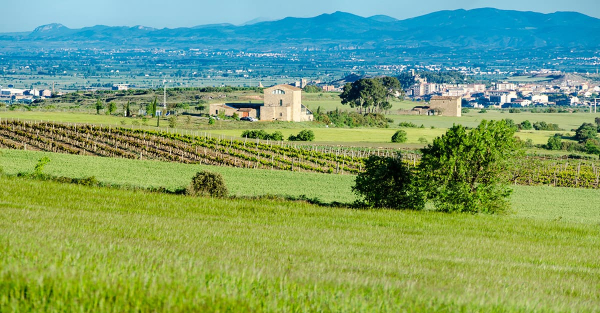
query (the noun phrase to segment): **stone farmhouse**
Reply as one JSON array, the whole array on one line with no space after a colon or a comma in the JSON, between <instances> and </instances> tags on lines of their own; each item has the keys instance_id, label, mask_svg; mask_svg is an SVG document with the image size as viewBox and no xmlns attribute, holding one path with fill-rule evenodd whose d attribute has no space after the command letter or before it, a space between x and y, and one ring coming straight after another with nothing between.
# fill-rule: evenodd
<instances>
[{"instance_id":1,"label":"stone farmhouse","mask_svg":"<svg viewBox=\"0 0 600 313\"><path fill-rule=\"evenodd\" d=\"M261 121L288 121L292 122L313 121L313 115L302 103L302 89L288 85L277 85L272 87L264 89L264 103L255 104L249 103L237 103L215 104L210 104L210 115L217 115L221 113L227 116L231 116L235 113L240 117L251 117L259 119Z\"/></svg>"},{"instance_id":2,"label":"stone farmhouse","mask_svg":"<svg viewBox=\"0 0 600 313\"><path fill-rule=\"evenodd\" d=\"M412 113L419 115L434 115L447 116L462 117L462 97L442 96L435 96L430 99L430 102L428 106L420 106L413 108Z\"/></svg>"}]
</instances>

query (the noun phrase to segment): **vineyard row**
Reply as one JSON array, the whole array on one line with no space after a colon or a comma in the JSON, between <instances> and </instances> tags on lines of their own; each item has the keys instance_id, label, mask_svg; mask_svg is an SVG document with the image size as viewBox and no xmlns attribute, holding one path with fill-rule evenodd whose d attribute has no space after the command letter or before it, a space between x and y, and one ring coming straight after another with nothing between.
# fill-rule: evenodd
<instances>
[{"instance_id":1,"label":"vineyard row","mask_svg":"<svg viewBox=\"0 0 600 313\"><path fill-rule=\"evenodd\" d=\"M312 148L287 146L251 140L239 140L201 136L185 135L160 131L106 127L91 125L72 125L49 122L26 122L3 119L0 123L0 147L12 149L24 149L73 154L134 159L146 159L185 163L280 170L325 173L356 174L362 171L365 159L370 155L377 154L387 156L395 156L395 151L353 151L338 149ZM536 157L528 157L524 160L514 160L513 166L509 174L516 185L546 185L598 189L600 185L600 163L588 160L561 160ZM419 158L417 154L404 154L405 160L412 166L417 166Z\"/></svg>"}]
</instances>

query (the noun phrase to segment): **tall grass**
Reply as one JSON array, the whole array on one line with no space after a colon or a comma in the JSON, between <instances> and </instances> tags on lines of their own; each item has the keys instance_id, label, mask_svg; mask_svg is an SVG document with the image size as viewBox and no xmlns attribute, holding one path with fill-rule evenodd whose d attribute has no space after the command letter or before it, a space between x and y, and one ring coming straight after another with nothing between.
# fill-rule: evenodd
<instances>
[{"instance_id":1,"label":"tall grass","mask_svg":"<svg viewBox=\"0 0 600 313\"><path fill-rule=\"evenodd\" d=\"M575 223L506 216L453 215L426 212L366 211L321 208L301 203L269 201L220 200L87 187L0 177L0 311L83 311L106 312L141 311L179 312L196 311L269 311L273 312L332 311L392 312L505 311L596 311L600 306L600 228L594 223Z\"/></svg>"}]
</instances>

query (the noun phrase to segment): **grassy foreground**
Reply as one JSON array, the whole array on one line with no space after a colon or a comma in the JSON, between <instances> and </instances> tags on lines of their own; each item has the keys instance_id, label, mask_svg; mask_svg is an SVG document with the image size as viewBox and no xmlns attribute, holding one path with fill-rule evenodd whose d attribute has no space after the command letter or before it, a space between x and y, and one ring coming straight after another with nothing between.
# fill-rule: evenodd
<instances>
[{"instance_id":1,"label":"grassy foreground","mask_svg":"<svg viewBox=\"0 0 600 313\"><path fill-rule=\"evenodd\" d=\"M444 311L524 311L596 311L600 306L600 230L597 223L577 223L505 216L451 215L425 212L367 211L323 208L301 203L235 200L220 200L87 187L0 177L0 311L84 311L107 312L138 311L391 311Z\"/></svg>"}]
</instances>

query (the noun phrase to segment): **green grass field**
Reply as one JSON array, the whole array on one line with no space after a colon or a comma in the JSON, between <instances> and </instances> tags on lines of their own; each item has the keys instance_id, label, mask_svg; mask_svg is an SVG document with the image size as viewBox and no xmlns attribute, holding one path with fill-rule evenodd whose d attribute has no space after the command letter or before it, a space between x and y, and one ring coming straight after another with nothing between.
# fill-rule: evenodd
<instances>
[{"instance_id":1,"label":"green grass field","mask_svg":"<svg viewBox=\"0 0 600 313\"><path fill-rule=\"evenodd\" d=\"M309 94L303 93L303 104L311 110L316 111L318 107L321 107L321 110L325 112L329 111L333 111L337 109L344 110L355 110L346 105L342 105L339 97L339 93ZM421 105L423 103L406 100L402 101L396 100L391 100L392 107L390 111L405 110L410 110L416 106Z\"/></svg>"},{"instance_id":2,"label":"green grass field","mask_svg":"<svg viewBox=\"0 0 600 313\"><path fill-rule=\"evenodd\" d=\"M20 172L32 172L38 160L47 155L51 161L44 167L44 172L51 175L78 178L94 176L103 183L125 186L144 187L163 187L172 190L187 186L197 171L208 170L221 173L232 195L241 196L251 196L272 195L297 197L304 195L310 198L317 198L324 202L333 202L350 203L356 200L356 195L352 193L351 188L354 184L355 176L248 169L139 160L94 157L41 152L10 150L1 150L0 165L6 174L14 175ZM550 220L560 218L567 221L585 223L600 223L600 212L595 201L589 199L600 199L600 190L574 189L567 188L514 186L512 198L513 211L509 214L520 217Z\"/></svg>"},{"instance_id":3,"label":"green grass field","mask_svg":"<svg viewBox=\"0 0 600 313\"><path fill-rule=\"evenodd\" d=\"M350 146L362 146L368 143L391 143L391 137L400 128L390 128L386 129L376 128L311 128L315 135L314 143L321 144L327 143L334 144L342 144ZM435 138L445 133L447 129L434 129L406 128L407 136L407 143L419 143L418 139L422 137L426 139L430 142ZM231 137L241 137L243 130L239 129L235 130L229 129L216 130L209 130L213 134ZM277 128L266 128L265 131L270 133L276 131L280 131L286 139L290 135L299 133L303 128L291 128L287 129ZM400 147L400 143L395 145L389 145Z\"/></svg>"},{"instance_id":4,"label":"green grass field","mask_svg":"<svg viewBox=\"0 0 600 313\"><path fill-rule=\"evenodd\" d=\"M221 200L87 187L0 177L0 311L90 311L99 312L152 311L156 312L229 311L310 312L316 311L391 312L407 311L414 312L536 312L559 311L595 312L600 306L600 232L597 208L577 207L573 202L557 217L556 195L574 199L582 195L567 189L528 188L529 210L525 216L452 215L426 212L370 211L324 208L301 203L239 200ZM588 193L587 202L599 199ZM555 208L549 212L543 205L550 205Z\"/></svg>"},{"instance_id":5,"label":"green grass field","mask_svg":"<svg viewBox=\"0 0 600 313\"><path fill-rule=\"evenodd\" d=\"M427 128L403 128L407 133L407 144L417 144L421 143L419 139L424 138L428 142L445 133L446 129L450 127L457 122L457 118L433 116L395 116L395 121L391 128L386 129L372 128L333 128L315 127L305 123L301 126L288 123L279 124L273 127L264 123L226 122L210 127L203 120L200 126L196 120L188 128L185 123L185 117L180 118L179 127L173 130L179 132L194 131L202 133L210 133L216 136L220 135L232 137L240 137L243 129L252 128L261 128L268 132L281 131L286 139L291 134L296 134L303 129L311 128L315 134L315 142L321 144L341 144L349 146L374 146L372 144L383 147L401 147L401 144L390 144L391 138L395 131L399 129L396 125L401 121L412 122L418 125L423 125ZM83 123L122 126L121 121L131 122L133 120L115 116L77 113L51 112L0 112L0 118L16 118L25 120L50 121L73 123ZM563 123L568 123L572 128L576 128L584 122L593 122L593 118L585 114L514 114L492 112L484 114L471 113L461 118L460 123L474 128L484 119L492 119L513 118L518 124L526 119L540 115L553 117L545 119L549 122L558 123L561 117L566 117ZM534 144L545 144L549 138L557 132L535 131L524 131L516 134L523 140L532 139ZM137 128L157 129L155 120L149 120L146 127L141 125L133 126ZM161 129L167 129L168 123L164 119L161 123ZM563 134L572 134L569 127L569 131L562 131ZM132 127L129 123L123 127ZM135 120L141 122L140 118Z\"/></svg>"},{"instance_id":6,"label":"green grass field","mask_svg":"<svg viewBox=\"0 0 600 313\"><path fill-rule=\"evenodd\" d=\"M192 177L200 170L210 170L222 174L232 195L243 196L277 195L297 197L303 195L311 198L317 198L325 202L351 202L356 199L350 190L355 178L349 175L334 175L311 173L294 173L283 171L260 170L226 167L199 165L142 160L116 159L41 152L10 150L1 150L0 165L7 174L14 175L20 172L32 172L38 160L47 155L52 160L44 167L44 172L51 175L78 178L94 176L103 183L139 187L164 187L171 190L187 186L190 182Z\"/></svg>"},{"instance_id":7,"label":"green grass field","mask_svg":"<svg viewBox=\"0 0 600 313\"><path fill-rule=\"evenodd\" d=\"M464 114L460 117L429 116L411 115L391 115L390 118L394 119L396 125L400 122L412 122L418 125L422 124L426 127L450 128L454 124L460 124L471 127L476 127L483 119L490 120L512 119L516 123L520 123L528 119L531 123L544 121L548 123L558 124L560 128L566 129L562 132L568 132L579 127L583 123L593 123L596 117L600 117L600 113L595 114L591 113L532 113L528 112L516 113L509 113L505 111L489 110L485 113L478 113L479 109L471 109L469 113Z\"/></svg>"}]
</instances>

